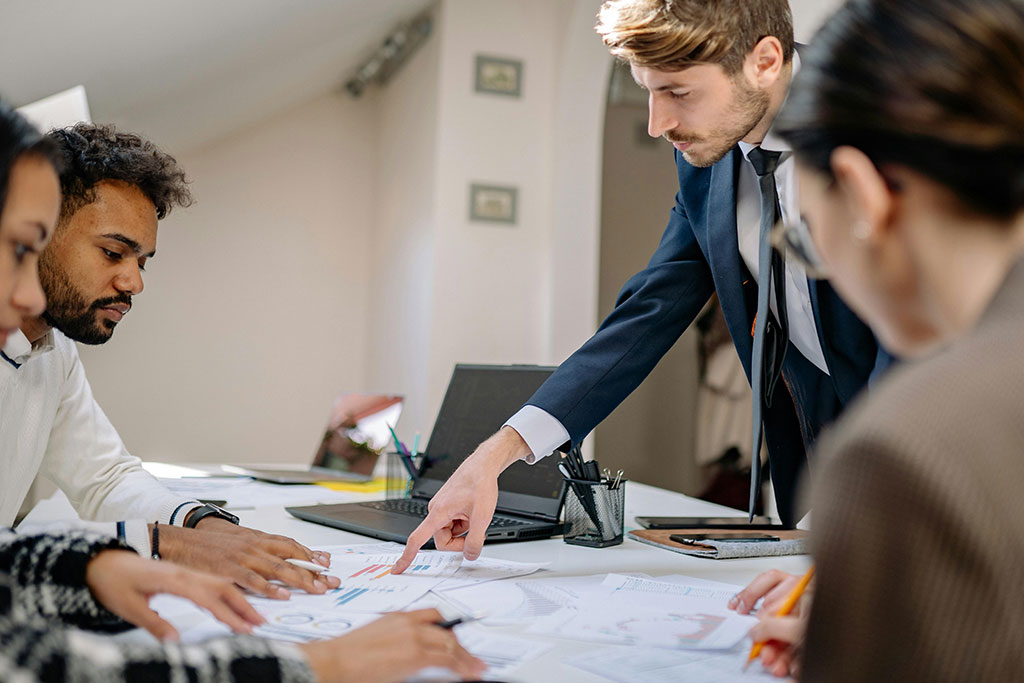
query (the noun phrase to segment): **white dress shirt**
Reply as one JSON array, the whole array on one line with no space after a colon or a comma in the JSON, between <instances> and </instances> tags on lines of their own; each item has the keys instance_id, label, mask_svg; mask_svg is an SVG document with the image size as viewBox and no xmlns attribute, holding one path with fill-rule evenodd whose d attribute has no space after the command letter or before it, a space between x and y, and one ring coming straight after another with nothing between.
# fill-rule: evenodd
<instances>
[{"instance_id":1,"label":"white dress shirt","mask_svg":"<svg viewBox=\"0 0 1024 683\"><path fill-rule=\"evenodd\" d=\"M802 267L791 260L785 261L786 297L790 340L794 347L821 371L830 375L817 332L806 273ZM760 190L756 173L748 158L749 151L756 146L740 141L739 146L746 162L740 171L737 192L737 235L739 254L756 282L759 273L760 205ZM542 409L535 406L525 406L505 423L517 431L531 449L531 455L524 459L531 464L551 453L569 440L569 434L560 421ZM800 214L796 173L791 147L769 130L761 146L766 150L782 152L775 176L783 222L789 223L798 221ZM778 313L776 299L772 295L770 302L773 312ZM794 56L794 77L799 67L799 58Z\"/></svg>"},{"instance_id":2,"label":"white dress shirt","mask_svg":"<svg viewBox=\"0 0 1024 683\"><path fill-rule=\"evenodd\" d=\"M93 397L74 342L54 329L33 346L19 330L11 334L0 358L0 498L0 526L11 525L33 480L40 474L62 489L82 519L107 523L100 525L87 523L78 525L111 535L120 535L142 555L150 554L146 524L156 521L181 525L187 512L201 503L175 495L141 467L141 460L129 454L114 428ZM120 520L134 520L122 525L115 523Z\"/></svg>"}]
</instances>

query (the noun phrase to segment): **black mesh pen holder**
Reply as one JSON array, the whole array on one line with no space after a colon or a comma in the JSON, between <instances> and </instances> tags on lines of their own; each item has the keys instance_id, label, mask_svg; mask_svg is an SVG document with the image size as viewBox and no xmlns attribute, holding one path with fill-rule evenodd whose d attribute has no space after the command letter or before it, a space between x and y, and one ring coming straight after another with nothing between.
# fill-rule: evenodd
<instances>
[{"instance_id":1,"label":"black mesh pen holder","mask_svg":"<svg viewBox=\"0 0 1024 683\"><path fill-rule=\"evenodd\" d=\"M574 479L568 479L569 487L565 500L564 518L567 528L563 538L566 543L588 547L602 548L623 543L624 517L625 481L621 480L615 485L609 480L599 482Z\"/></svg>"}]
</instances>

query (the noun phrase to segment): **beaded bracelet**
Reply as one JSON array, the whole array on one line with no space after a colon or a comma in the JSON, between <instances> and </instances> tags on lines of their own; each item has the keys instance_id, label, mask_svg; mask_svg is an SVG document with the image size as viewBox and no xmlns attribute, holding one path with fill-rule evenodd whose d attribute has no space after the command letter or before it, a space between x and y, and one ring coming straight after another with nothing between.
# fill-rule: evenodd
<instances>
[{"instance_id":1,"label":"beaded bracelet","mask_svg":"<svg viewBox=\"0 0 1024 683\"><path fill-rule=\"evenodd\" d=\"M154 522L152 533L151 542L152 558L157 560L161 559L159 552L159 545L158 530L159 522Z\"/></svg>"}]
</instances>

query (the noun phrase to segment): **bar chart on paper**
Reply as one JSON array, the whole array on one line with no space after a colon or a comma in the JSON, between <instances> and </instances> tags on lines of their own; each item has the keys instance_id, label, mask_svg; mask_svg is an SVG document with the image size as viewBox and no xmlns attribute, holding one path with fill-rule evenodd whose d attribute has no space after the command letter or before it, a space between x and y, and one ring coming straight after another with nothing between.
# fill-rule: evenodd
<instances>
[{"instance_id":1,"label":"bar chart on paper","mask_svg":"<svg viewBox=\"0 0 1024 683\"><path fill-rule=\"evenodd\" d=\"M334 555L330 572L341 580L341 585L326 595L331 607L360 612L381 612L402 609L454 574L460 566L461 557L450 553L427 552L418 554L413 564L402 575L393 575L392 570L400 555L396 553Z\"/></svg>"},{"instance_id":2,"label":"bar chart on paper","mask_svg":"<svg viewBox=\"0 0 1024 683\"><path fill-rule=\"evenodd\" d=\"M372 580L379 580L391 575L391 572L394 564L374 564L359 570L347 577L351 579L362 577ZM430 564L416 564L408 568L405 573L406 576L427 575L435 568Z\"/></svg>"}]
</instances>

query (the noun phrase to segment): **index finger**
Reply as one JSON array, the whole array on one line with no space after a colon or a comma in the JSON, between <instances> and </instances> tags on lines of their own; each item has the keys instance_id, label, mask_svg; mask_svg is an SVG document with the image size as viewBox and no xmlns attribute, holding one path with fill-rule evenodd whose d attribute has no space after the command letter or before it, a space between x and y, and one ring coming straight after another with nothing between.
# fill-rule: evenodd
<instances>
[{"instance_id":1,"label":"index finger","mask_svg":"<svg viewBox=\"0 0 1024 683\"><path fill-rule=\"evenodd\" d=\"M431 538L437 530L445 525L438 521L444 518L431 511L420 524L410 535L402 555L392 569L392 574L400 574L411 565L416 555L425 543Z\"/></svg>"},{"instance_id":2,"label":"index finger","mask_svg":"<svg viewBox=\"0 0 1024 683\"><path fill-rule=\"evenodd\" d=\"M741 614L748 614L757 601L786 580L794 577L778 570L770 570L759 575L745 588L734 596L729 602L729 607Z\"/></svg>"}]
</instances>

